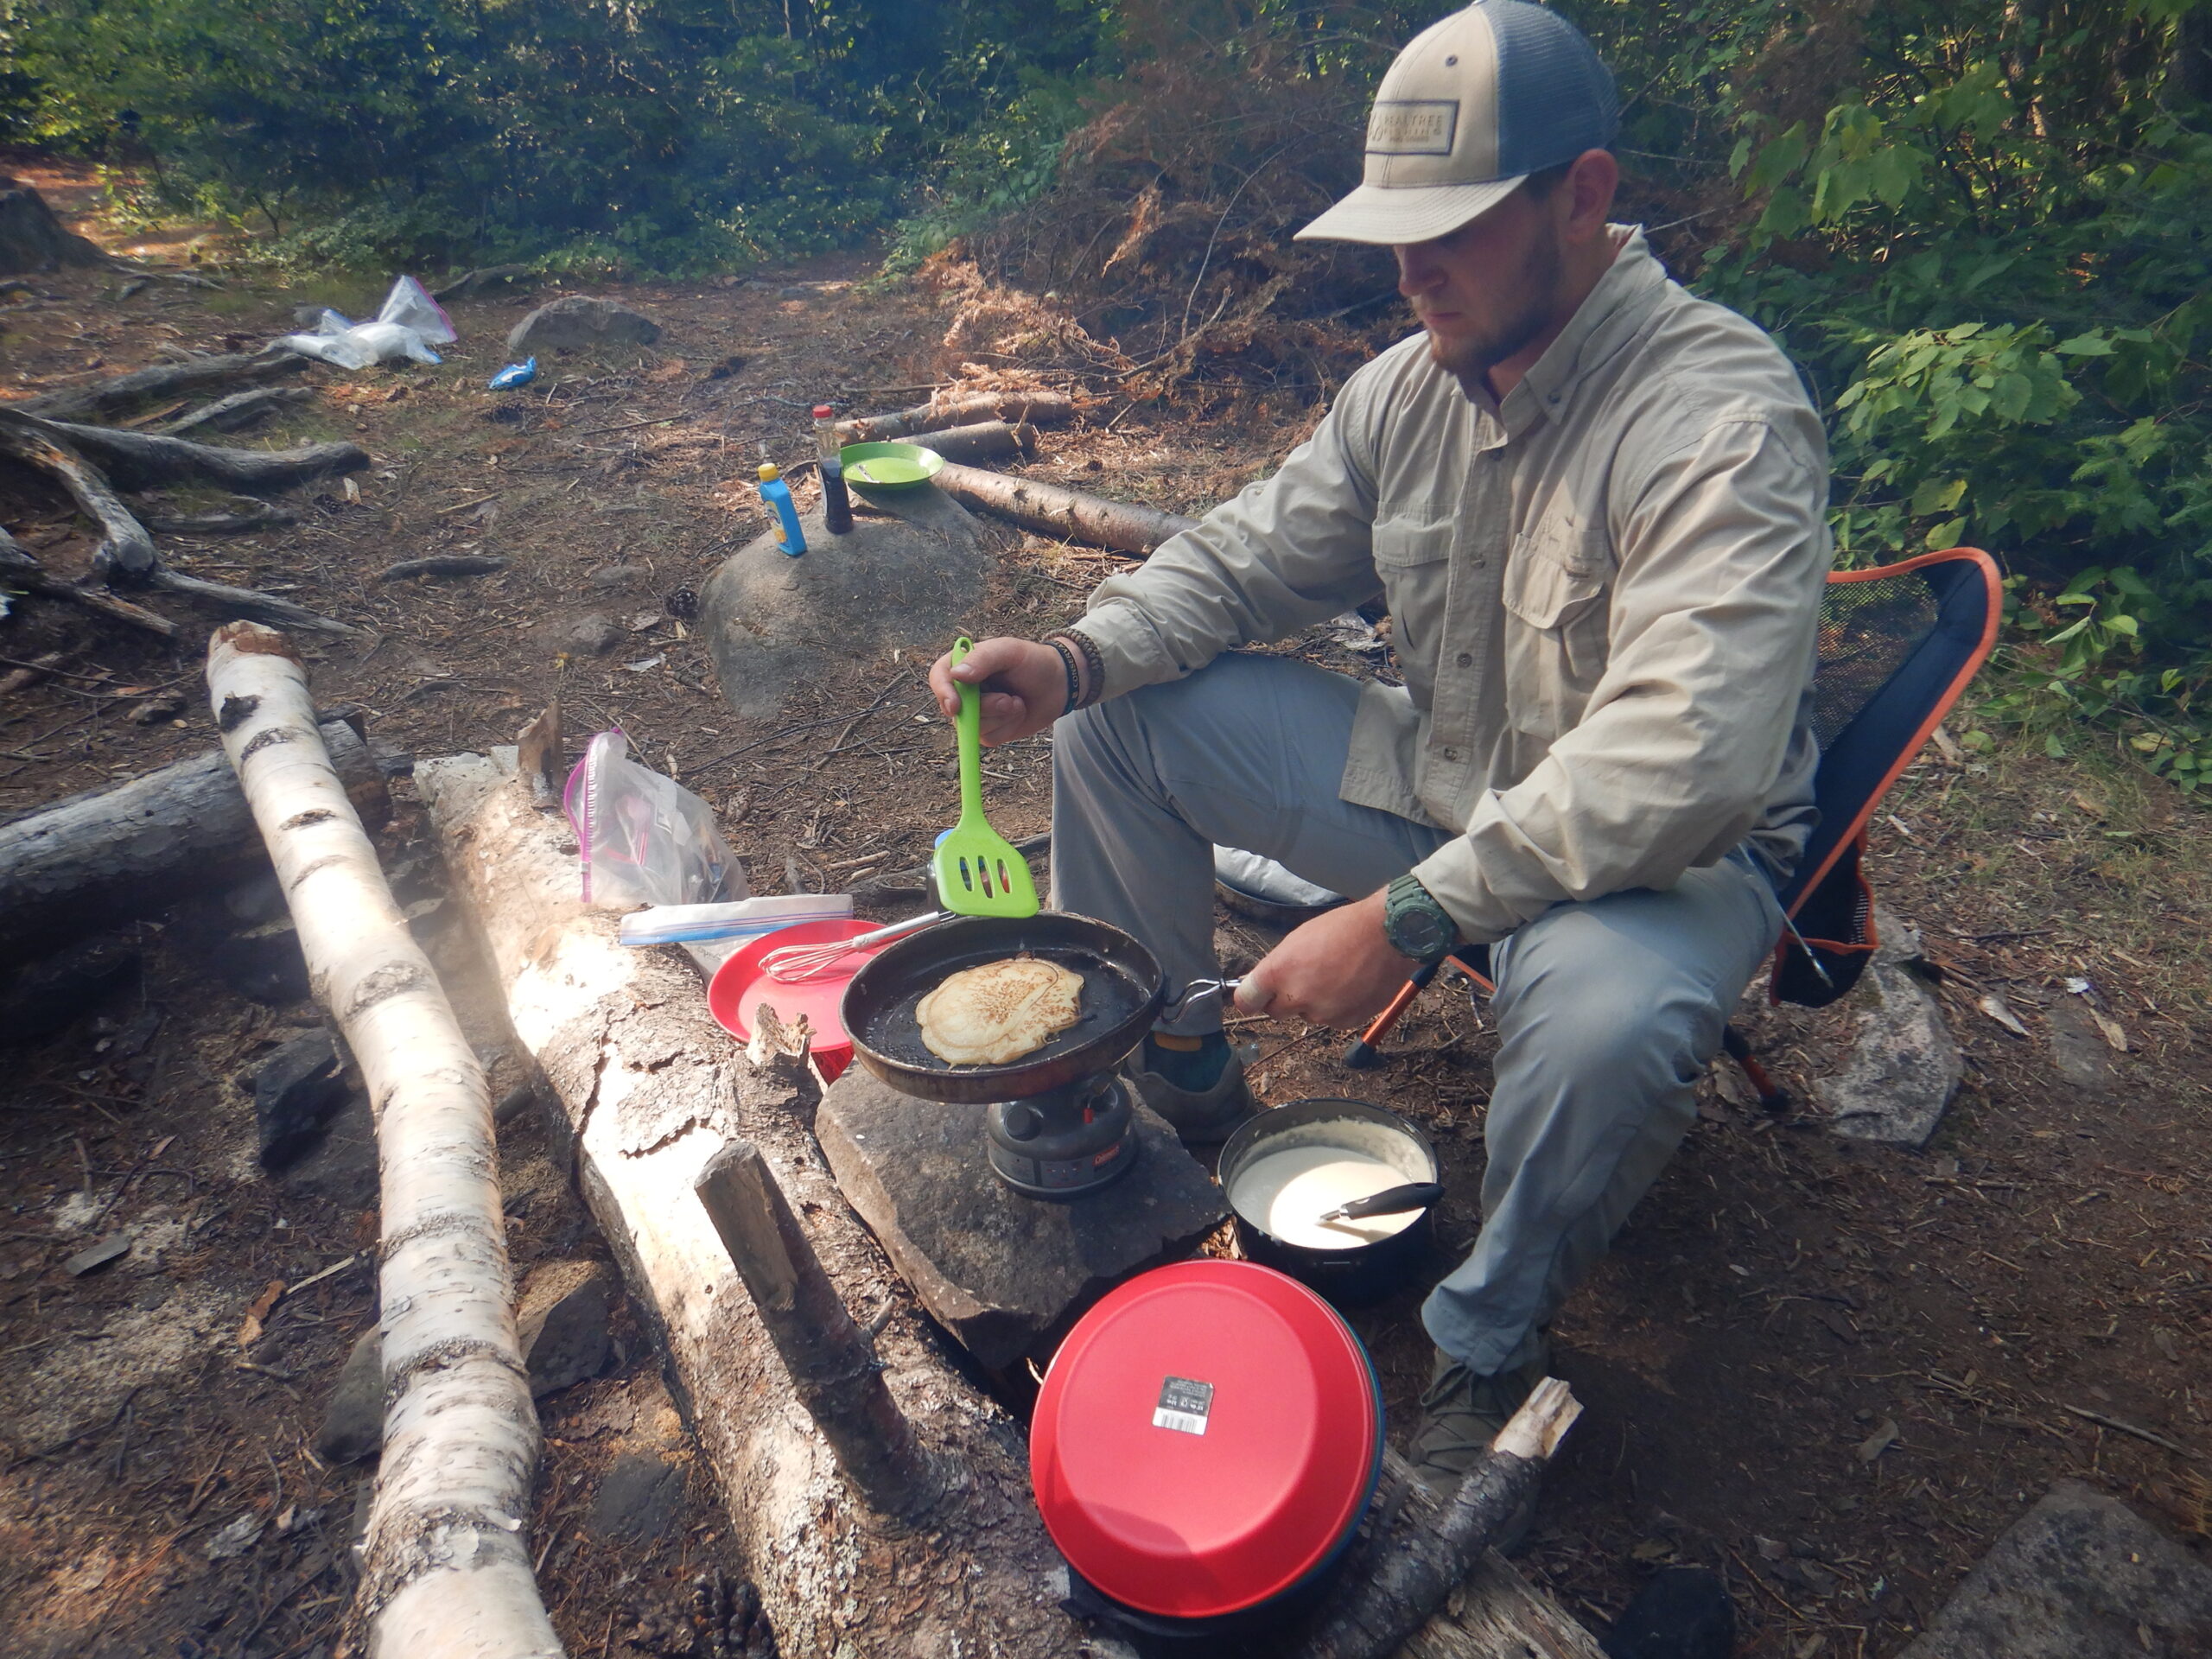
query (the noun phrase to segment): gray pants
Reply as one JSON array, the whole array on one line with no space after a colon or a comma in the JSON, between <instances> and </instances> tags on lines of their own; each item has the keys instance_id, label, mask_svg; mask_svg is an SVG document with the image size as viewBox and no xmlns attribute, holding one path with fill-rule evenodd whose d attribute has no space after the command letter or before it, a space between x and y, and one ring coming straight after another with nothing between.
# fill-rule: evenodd
<instances>
[{"instance_id":1,"label":"gray pants","mask_svg":"<svg viewBox=\"0 0 2212 1659\"><path fill-rule=\"evenodd\" d=\"M1694 1085L1718 1047L1726 1016L1778 938L1783 921L1768 880L1741 851L1663 891L1636 890L1556 906L1491 948L1492 1010L1501 1040L1486 1122L1483 1227L1468 1259L1439 1285L1423 1306L1424 1325L1440 1347L1483 1374L1517 1367L1535 1356L1540 1331L1659 1173L1694 1119ZM1211 845L1238 847L1275 860L1302 877L1355 897L1383 887L1449 838L1450 831L1338 798L1358 695L1356 682L1290 659L1228 655L1183 681L1154 686L1064 719L1055 728L1054 906L1112 922L1139 938L1159 957L1172 987L1214 974ZM1178 1024L1188 1034L1220 1028L1220 1002L1208 999Z\"/></svg>"}]
</instances>

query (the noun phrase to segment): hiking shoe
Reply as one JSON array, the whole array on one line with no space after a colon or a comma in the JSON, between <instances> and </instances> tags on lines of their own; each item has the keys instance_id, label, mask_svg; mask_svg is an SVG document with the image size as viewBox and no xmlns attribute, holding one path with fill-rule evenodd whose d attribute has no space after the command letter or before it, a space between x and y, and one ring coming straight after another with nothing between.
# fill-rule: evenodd
<instances>
[{"instance_id":1,"label":"hiking shoe","mask_svg":"<svg viewBox=\"0 0 2212 1659\"><path fill-rule=\"evenodd\" d=\"M1550 1357L1548 1342L1541 1342L1535 1357L1515 1370L1487 1375L1475 1373L1441 1350L1437 1351L1429 1384L1421 1398L1422 1415L1409 1447L1408 1459L1414 1474L1440 1503L1449 1503L1462 1477L1480 1459L1507 1421L1548 1373ZM1534 1495L1510 1520L1490 1546L1506 1554L1519 1548L1534 1517Z\"/></svg>"},{"instance_id":2,"label":"hiking shoe","mask_svg":"<svg viewBox=\"0 0 2212 1659\"><path fill-rule=\"evenodd\" d=\"M1211 1084L1202 1089L1185 1088L1174 1074L1187 1076L1185 1056L1160 1049L1148 1037L1124 1065L1124 1071L1145 1104L1175 1128L1180 1141L1186 1145L1214 1144L1224 1141L1259 1108L1245 1079L1245 1050L1229 1045L1225 1063Z\"/></svg>"}]
</instances>

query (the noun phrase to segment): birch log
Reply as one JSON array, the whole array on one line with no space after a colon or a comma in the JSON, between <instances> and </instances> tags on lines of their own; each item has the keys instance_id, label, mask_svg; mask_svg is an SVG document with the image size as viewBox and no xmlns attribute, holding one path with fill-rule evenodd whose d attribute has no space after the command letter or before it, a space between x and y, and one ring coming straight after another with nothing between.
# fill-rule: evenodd
<instances>
[{"instance_id":1,"label":"birch log","mask_svg":"<svg viewBox=\"0 0 2212 1659\"><path fill-rule=\"evenodd\" d=\"M510 763L468 755L418 761L415 777L461 897L480 925L522 1048L534 1056L575 1133L578 1181L658 1340L785 1659L1076 1659L1085 1634L1059 1607L1058 1566L1030 1497L1024 1450L1014 1422L953 1363L830 1176L787 1080L752 1068L709 1014L696 972L676 953L621 948L612 913L587 912L579 901L575 839L564 821L537 810ZM888 1392L948 1487L919 1522L906 1527L871 1511L844 1478L829 1442L806 1409L693 1185L715 1152L741 1137L757 1147L846 1309L873 1328Z\"/></svg>"},{"instance_id":2,"label":"birch log","mask_svg":"<svg viewBox=\"0 0 2212 1659\"><path fill-rule=\"evenodd\" d=\"M382 1349L386 1395L383 1457L368 1524L357 1615L368 1627L371 1659L557 1659L563 1651L538 1596L522 1529L538 1450L538 1431L518 1343L497 1175L493 1109L481 1066L462 1034L430 964L413 939L320 737L303 666L282 634L244 621L215 632L207 672L219 730L289 900L317 1000L334 1016L362 1070L376 1117L381 1171Z\"/></svg>"},{"instance_id":3,"label":"birch log","mask_svg":"<svg viewBox=\"0 0 2212 1659\"><path fill-rule=\"evenodd\" d=\"M988 470L949 462L933 478L937 486L972 509L1008 520L1024 528L1143 557L1173 536L1192 527L1197 520L1148 507L1115 501L1033 480L1011 478Z\"/></svg>"}]
</instances>

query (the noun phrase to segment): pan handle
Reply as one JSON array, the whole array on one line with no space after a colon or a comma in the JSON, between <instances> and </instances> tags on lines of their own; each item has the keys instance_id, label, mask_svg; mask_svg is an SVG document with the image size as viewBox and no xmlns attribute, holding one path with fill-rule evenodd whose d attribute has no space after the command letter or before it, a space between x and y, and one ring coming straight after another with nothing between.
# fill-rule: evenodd
<instances>
[{"instance_id":1,"label":"pan handle","mask_svg":"<svg viewBox=\"0 0 2212 1659\"><path fill-rule=\"evenodd\" d=\"M1176 995L1166 1000L1156 1019L1161 1022L1170 1022L1180 1017L1192 1005L1207 996L1233 993L1244 981L1240 977L1224 980L1202 978L1192 982Z\"/></svg>"}]
</instances>

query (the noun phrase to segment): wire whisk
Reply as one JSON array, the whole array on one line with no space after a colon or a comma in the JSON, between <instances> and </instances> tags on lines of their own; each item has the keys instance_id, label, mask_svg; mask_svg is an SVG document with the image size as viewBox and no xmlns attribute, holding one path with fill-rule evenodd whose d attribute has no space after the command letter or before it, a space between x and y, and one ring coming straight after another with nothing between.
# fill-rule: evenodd
<instances>
[{"instance_id":1,"label":"wire whisk","mask_svg":"<svg viewBox=\"0 0 2212 1659\"><path fill-rule=\"evenodd\" d=\"M826 976L853 952L868 950L944 919L947 912L931 912L849 939L820 944L785 946L766 953L760 962L766 976L780 983L798 983Z\"/></svg>"}]
</instances>

